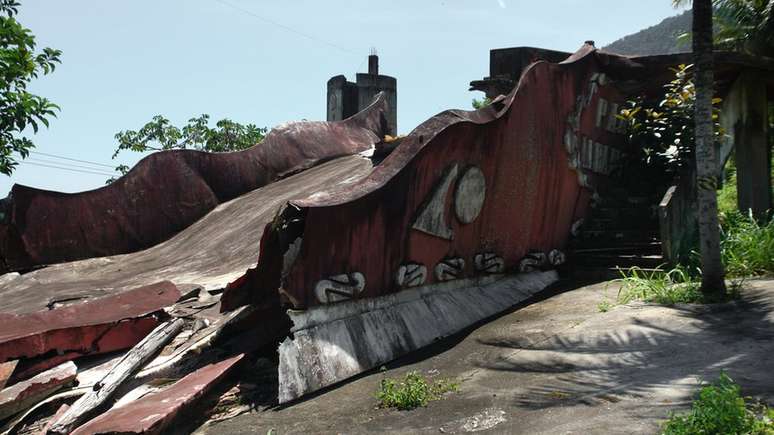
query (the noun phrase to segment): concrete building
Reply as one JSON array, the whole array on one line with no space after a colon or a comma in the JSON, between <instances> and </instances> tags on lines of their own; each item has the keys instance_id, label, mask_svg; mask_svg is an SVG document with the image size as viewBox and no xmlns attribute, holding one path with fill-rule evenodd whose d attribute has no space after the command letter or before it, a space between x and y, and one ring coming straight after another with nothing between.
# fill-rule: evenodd
<instances>
[{"instance_id":1,"label":"concrete building","mask_svg":"<svg viewBox=\"0 0 774 435\"><path fill-rule=\"evenodd\" d=\"M355 83L348 81L344 75L338 75L331 78L327 83L327 121L337 121L345 119L353 115L367 107L379 92L384 92L389 106L387 117L389 135L397 135L397 83L396 78L379 74L378 56L373 51L368 60L368 73L357 73Z\"/></svg>"}]
</instances>

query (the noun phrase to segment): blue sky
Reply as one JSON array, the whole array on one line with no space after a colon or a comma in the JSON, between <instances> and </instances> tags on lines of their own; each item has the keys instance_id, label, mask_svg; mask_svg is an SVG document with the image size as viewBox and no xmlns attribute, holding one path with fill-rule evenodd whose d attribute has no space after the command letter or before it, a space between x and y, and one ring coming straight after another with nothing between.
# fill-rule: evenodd
<instances>
[{"instance_id":1,"label":"blue sky","mask_svg":"<svg viewBox=\"0 0 774 435\"><path fill-rule=\"evenodd\" d=\"M209 113L214 121L227 116L235 121L269 127L289 120L319 120L325 118L326 82L332 76L343 73L349 78L365 70L369 48L376 47L380 57L380 72L398 79L398 127L404 134L427 118L447 108L470 108L470 100L482 94L468 91L468 83L488 74L488 51L493 48L527 45L574 52L586 39L594 39L599 47L676 14L669 0L552 0L548 1L504 0L392 0L388 1L302 0L267 1L251 0L124 0L23 0L19 20L37 36L39 47L48 46L63 50L62 63L55 73L33 82L32 91L60 105L62 110L49 129L33 137L39 152L85 160L108 165L133 164L143 156L126 154L112 161L116 131L139 128L153 116L161 113L178 125L201 113ZM14 183L71 193L101 187L107 177L38 166L23 162L12 177L0 176L0 196L5 196ZM39 154L33 156L36 163L111 172L108 167L63 161Z\"/></svg>"}]
</instances>

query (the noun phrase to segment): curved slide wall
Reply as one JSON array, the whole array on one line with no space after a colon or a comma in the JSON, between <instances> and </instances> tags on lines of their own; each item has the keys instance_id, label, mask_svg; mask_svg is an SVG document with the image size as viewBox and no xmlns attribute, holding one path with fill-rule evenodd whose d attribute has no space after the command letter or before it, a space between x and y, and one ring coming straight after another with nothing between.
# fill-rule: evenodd
<instances>
[{"instance_id":1,"label":"curved slide wall","mask_svg":"<svg viewBox=\"0 0 774 435\"><path fill-rule=\"evenodd\" d=\"M110 185L90 191L72 194L42 190L14 184L10 196L2 205L4 220L0 224L0 273L28 269L42 265L138 251L163 241L190 225L219 204L262 186L330 159L364 151L381 141L386 131L387 102L381 95L371 106L347 120L336 122L294 122L275 127L260 144L244 151L229 153L209 153L190 150L173 150L154 153L141 160L130 172Z\"/></svg>"},{"instance_id":2,"label":"curved slide wall","mask_svg":"<svg viewBox=\"0 0 774 435\"><path fill-rule=\"evenodd\" d=\"M622 153L614 145L623 138L615 132L609 107L622 97L602 72L600 58L592 46L586 46L563 63L537 62L528 67L514 91L478 111L451 110L438 114L416 128L369 176L347 189L331 189L288 204L278 220L295 224L272 223L265 229L258 266L232 285L225 298L225 309L260 299L268 287L279 290L296 310L348 300L378 297L412 287L499 272L525 270L560 262L560 258L549 258L552 251L563 249L574 223L585 215L594 182L608 173Z\"/></svg>"},{"instance_id":3,"label":"curved slide wall","mask_svg":"<svg viewBox=\"0 0 774 435\"><path fill-rule=\"evenodd\" d=\"M586 46L562 64L538 62L527 68L515 90L480 111L443 111L413 130L371 174L346 188L330 188L300 200L291 200L264 231L257 267L229 285L221 301L223 310L247 303L260 307L279 291L293 325L287 338L279 345L279 403L285 403L385 363L511 307L549 286L559 278L553 268L564 262L563 249L574 224L586 214L593 188L613 167L622 152L613 145L622 138L615 133L614 102L621 98L601 69L600 60L592 46Z\"/></svg>"}]
</instances>

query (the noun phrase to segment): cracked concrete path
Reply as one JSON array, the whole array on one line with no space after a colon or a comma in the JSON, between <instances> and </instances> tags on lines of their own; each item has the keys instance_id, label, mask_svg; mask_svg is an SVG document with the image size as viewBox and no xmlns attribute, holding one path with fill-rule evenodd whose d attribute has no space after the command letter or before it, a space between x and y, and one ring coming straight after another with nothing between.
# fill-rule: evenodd
<instances>
[{"instance_id":1,"label":"cracked concrete path","mask_svg":"<svg viewBox=\"0 0 774 435\"><path fill-rule=\"evenodd\" d=\"M743 393L774 404L774 280L748 280L741 301L708 306L686 305L667 307L638 303L616 307L603 314L597 306L606 296L613 300L618 290L617 284L597 284L575 289L565 283L543 295L543 300L531 300L510 312L388 365L385 373L373 372L287 407L250 413L201 428L198 432L210 434L285 433L457 433L476 432L522 434L654 434L670 411L686 408L702 379L715 380L722 368L742 386ZM374 396L382 377L400 377L414 369L432 378L455 378L460 384L460 391L414 411L397 411L377 408Z\"/></svg>"}]
</instances>

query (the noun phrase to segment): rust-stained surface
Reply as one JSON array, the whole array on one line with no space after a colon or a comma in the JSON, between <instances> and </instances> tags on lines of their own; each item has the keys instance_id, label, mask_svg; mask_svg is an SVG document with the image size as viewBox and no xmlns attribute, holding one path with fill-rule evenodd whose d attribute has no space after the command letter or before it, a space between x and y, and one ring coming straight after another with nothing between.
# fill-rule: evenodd
<instances>
[{"instance_id":1,"label":"rust-stained surface","mask_svg":"<svg viewBox=\"0 0 774 435\"><path fill-rule=\"evenodd\" d=\"M0 332L0 361L22 359L13 375L15 379L22 379L54 365L80 356L104 353L131 347L138 342L159 323L158 317L162 309L179 299L180 293L173 283L166 281L122 293L59 308L20 315L0 313L0 322L3 326Z\"/></svg>"},{"instance_id":2,"label":"rust-stained surface","mask_svg":"<svg viewBox=\"0 0 774 435\"><path fill-rule=\"evenodd\" d=\"M5 386L12 375L18 362L18 360L5 361L7 362L0 363L0 390L2 390Z\"/></svg>"},{"instance_id":3,"label":"rust-stained surface","mask_svg":"<svg viewBox=\"0 0 774 435\"><path fill-rule=\"evenodd\" d=\"M372 164L369 159L359 156L349 156L333 160L253 191L221 205L192 225L166 241L145 250L128 254L83 260L55 265L21 275L5 274L6 279L0 281L0 291L3 301L0 313L27 313L46 309L51 300L80 297L99 297L122 292L164 280L169 280L179 285L194 283L213 289L224 287L254 265L258 256L259 245L264 226L272 220L281 205L294 198L304 197L335 185L355 182L370 172Z\"/></svg>"},{"instance_id":4,"label":"rust-stained surface","mask_svg":"<svg viewBox=\"0 0 774 435\"><path fill-rule=\"evenodd\" d=\"M0 420L12 415L39 401L52 394L59 389L75 380L77 372L75 364L71 362L66 362L36 376L30 379L19 382L0 391Z\"/></svg>"},{"instance_id":5,"label":"rust-stained surface","mask_svg":"<svg viewBox=\"0 0 774 435\"><path fill-rule=\"evenodd\" d=\"M174 385L103 414L78 429L82 433L158 433L237 364L239 357L184 375L194 367L221 358L222 353L273 351L279 339L287 338L292 326L285 309L308 309L326 320L328 304L362 299L360 306L408 294L392 295L415 286L419 292L493 278L504 274L554 268L564 262L563 250L573 225L585 216L594 187L602 184L626 150L615 114L623 98L612 74L631 61L599 53L589 44L561 63L535 62L526 68L514 90L478 111L450 110L436 115L390 146L379 147L384 127L383 99L361 114L339 123L295 123L276 128L263 144L241 153L209 155L193 152L167 152L148 157L127 176L107 188L71 195L15 188L6 226L0 228L0 255L11 270L85 257L99 257L51 265L23 274L9 273L0 278L0 323L0 362L20 359L12 379L24 379L51 366L78 357L129 348L149 333L165 315L187 317L186 329L172 342L202 350L181 355L133 380L150 389L162 378L179 379ZM227 311L245 303L252 305L247 316L208 342L206 321L217 321L217 310ZM388 340L352 334L355 348L396 347ZM200 288L181 303L179 288ZM358 359L354 369L336 380L371 367ZM374 160L355 154L373 147L379 155ZM336 337L320 335L322 341L337 349ZM298 362L307 363L311 352L298 352ZM427 309L442 319L440 303ZM198 317L198 305L206 305L207 315ZM319 376L316 365L303 373ZM496 301L490 314L507 302ZM355 360L343 352L342 362ZM215 297L226 286L221 302Z\"/></svg>"},{"instance_id":6,"label":"rust-stained surface","mask_svg":"<svg viewBox=\"0 0 774 435\"><path fill-rule=\"evenodd\" d=\"M294 122L275 127L261 143L247 150L230 153L211 153L189 150L176 150L153 153L142 160L125 176L105 187L75 194L60 193L14 184L9 198L0 204L0 272L29 269L35 266L136 251L157 244L190 225L221 203L287 176L333 158L365 151L381 140L386 132L386 100L380 97L364 111L346 120L337 122Z\"/></svg>"},{"instance_id":7,"label":"rust-stained surface","mask_svg":"<svg viewBox=\"0 0 774 435\"><path fill-rule=\"evenodd\" d=\"M199 399L228 375L243 358L241 354L218 363L206 366L188 375L161 391L149 394L122 407L111 409L74 430L72 435L101 434L157 434L167 429L171 429L170 425L178 414L194 406Z\"/></svg>"},{"instance_id":8,"label":"rust-stained surface","mask_svg":"<svg viewBox=\"0 0 774 435\"><path fill-rule=\"evenodd\" d=\"M374 297L402 290L397 278L402 266L424 266L427 272L422 284L481 274L476 265L476 255L487 254L504 262L503 270L515 270L528 252L562 249L574 221L585 215L591 190L586 188L608 172L621 152L614 147L622 141L611 118L608 102L621 98L601 73L601 64L592 46L586 46L561 65L542 62L531 64L512 93L480 111L443 111L418 127L367 177L347 189L332 189L301 200L291 201L284 213L304 223L282 230L282 219L267 228L258 266L230 288L223 301L225 308L247 302L266 285L277 285L294 308L301 309L332 301ZM465 174L472 168L482 172L486 184L484 196L457 194L468 189ZM483 200L473 219L460 212L460 205Z\"/></svg>"}]
</instances>

